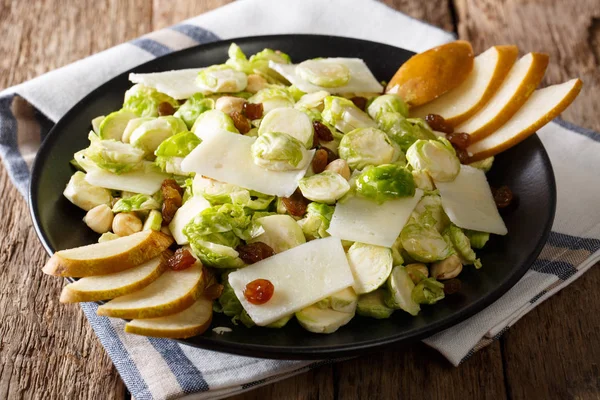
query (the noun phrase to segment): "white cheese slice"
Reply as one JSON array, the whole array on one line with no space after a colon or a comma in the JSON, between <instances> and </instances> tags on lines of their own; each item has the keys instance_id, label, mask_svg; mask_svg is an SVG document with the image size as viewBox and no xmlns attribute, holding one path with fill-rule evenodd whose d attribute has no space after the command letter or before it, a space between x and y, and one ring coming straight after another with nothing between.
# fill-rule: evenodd
<instances>
[{"instance_id":1,"label":"white cheese slice","mask_svg":"<svg viewBox=\"0 0 600 400\"><path fill-rule=\"evenodd\" d=\"M442 205L447 215L454 224L461 228L503 235L507 234L507 228L498 211L491 191L484 172L479 169L468 166L462 165L459 175L451 182L435 182L435 186L439 189L442 201Z\"/></svg>"},{"instance_id":2,"label":"white cheese slice","mask_svg":"<svg viewBox=\"0 0 600 400\"><path fill-rule=\"evenodd\" d=\"M195 195L188 199L176 212L169 226L170 231L177 244L182 245L188 244L189 242L188 238L183 233L183 228L197 215L205 209L210 207L210 203L200 195Z\"/></svg>"},{"instance_id":3,"label":"white cheese slice","mask_svg":"<svg viewBox=\"0 0 600 400\"><path fill-rule=\"evenodd\" d=\"M411 197L395 199L379 204L371 200L359 197L353 197L344 202L337 204L328 231L333 236L346 240L386 247L391 247L397 238L423 194L422 189L416 189L415 195Z\"/></svg>"},{"instance_id":4,"label":"white cheese slice","mask_svg":"<svg viewBox=\"0 0 600 400\"><path fill-rule=\"evenodd\" d=\"M170 175L154 170L150 162L148 167L143 169L121 174L116 174L100 169L92 169L87 172L85 179L89 184L109 189L152 195L159 190L163 181L170 178Z\"/></svg>"},{"instance_id":5,"label":"white cheese slice","mask_svg":"<svg viewBox=\"0 0 600 400\"><path fill-rule=\"evenodd\" d=\"M373 75L363 60L356 58L328 58L327 60L341 64L347 67L350 73L350 78L347 84L337 87L330 87L328 88L315 85L301 78L296 72L296 64L279 64L272 61L269 62L269 67L283 76L292 84L296 86L301 90L307 93L317 92L323 90L333 94L366 92L377 93L383 92L383 87Z\"/></svg>"},{"instance_id":6,"label":"white cheese slice","mask_svg":"<svg viewBox=\"0 0 600 400\"><path fill-rule=\"evenodd\" d=\"M340 240L333 237L315 240L278 254L229 274L229 282L234 290L236 295L251 318L257 325L263 326L296 312L354 284L354 280ZM275 290L273 296L268 302L261 305L255 305L248 302L244 295L245 285L257 279L268 279L274 286Z\"/></svg>"},{"instance_id":7,"label":"white cheese slice","mask_svg":"<svg viewBox=\"0 0 600 400\"><path fill-rule=\"evenodd\" d=\"M305 174L314 154L315 150L308 151L298 170L284 171L271 171L256 165L253 160L251 153L251 147L256 138L246 136L223 130L218 130L210 134L206 134L203 142L194 149L181 163L181 169L185 172L193 172L223 182L233 184L268 195L274 195L282 197L288 197L293 194L298 186L298 182Z\"/></svg>"},{"instance_id":8,"label":"white cheese slice","mask_svg":"<svg viewBox=\"0 0 600 400\"><path fill-rule=\"evenodd\" d=\"M186 99L190 97L194 94L203 91L196 83L196 78L198 74L203 68L194 68L192 69L185 69L143 74L129 73L129 80L134 83L139 83L151 87L176 99Z\"/></svg>"}]
</instances>

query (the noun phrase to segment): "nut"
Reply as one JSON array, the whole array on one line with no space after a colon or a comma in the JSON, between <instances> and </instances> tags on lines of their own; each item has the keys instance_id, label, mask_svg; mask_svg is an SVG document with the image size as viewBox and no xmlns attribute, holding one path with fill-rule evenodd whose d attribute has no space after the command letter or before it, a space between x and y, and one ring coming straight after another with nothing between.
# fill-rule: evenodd
<instances>
[{"instance_id":1,"label":"nut","mask_svg":"<svg viewBox=\"0 0 600 400\"><path fill-rule=\"evenodd\" d=\"M339 174L347 180L349 180L351 175L349 166L348 166L347 162L343 159L336 159L328 164L324 170L337 172Z\"/></svg>"},{"instance_id":2,"label":"nut","mask_svg":"<svg viewBox=\"0 0 600 400\"><path fill-rule=\"evenodd\" d=\"M255 93L264 88L268 85L266 79L259 75L253 74L249 74L247 80L247 85L245 90L252 93Z\"/></svg>"},{"instance_id":3,"label":"nut","mask_svg":"<svg viewBox=\"0 0 600 400\"><path fill-rule=\"evenodd\" d=\"M424 278L422 277L426 278L430 275L427 266L422 263L413 263L411 264L407 264L405 267L412 281L416 284Z\"/></svg>"},{"instance_id":4,"label":"nut","mask_svg":"<svg viewBox=\"0 0 600 400\"><path fill-rule=\"evenodd\" d=\"M454 254L446 259L441 261L436 262L432 264L430 270L432 277L438 280L445 280L454 278L458 276L462 270L462 264L459 257Z\"/></svg>"},{"instance_id":5,"label":"nut","mask_svg":"<svg viewBox=\"0 0 600 400\"><path fill-rule=\"evenodd\" d=\"M141 231L143 226L142 222L138 216L134 213L118 213L114 218L112 224L113 232L118 235L122 237L130 235L137 232Z\"/></svg>"},{"instance_id":6,"label":"nut","mask_svg":"<svg viewBox=\"0 0 600 400\"><path fill-rule=\"evenodd\" d=\"M101 234L108 232L111 228L113 221L114 215L110 207L104 203L93 208L87 212L83 220L94 232Z\"/></svg>"},{"instance_id":7,"label":"nut","mask_svg":"<svg viewBox=\"0 0 600 400\"><path fill-rule=\"evenodd\" d=\"M243 105L246 101L245 99L237 97L229 96L224 96L217 99L215 105L215 109L223 112L229 114L233 112L237 112L241 113L243 109Z\"/></svg>"},{"instance_id":8,"label":"nut","mask_svg":"<svg viewBox=\"0 0 600 400\"><path fill-rule=\"evenodd\" d=\"M172 237L172 234L169 227L167 226L162 226L160 230L163 233L171 237Z\"/></svg>"}]
</instances>

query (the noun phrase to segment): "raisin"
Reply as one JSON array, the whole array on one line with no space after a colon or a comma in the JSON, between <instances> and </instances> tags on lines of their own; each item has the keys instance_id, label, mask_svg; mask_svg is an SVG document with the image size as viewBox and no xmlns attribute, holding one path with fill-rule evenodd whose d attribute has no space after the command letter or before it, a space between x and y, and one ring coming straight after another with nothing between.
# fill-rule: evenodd
<instances>
[{"instance_id":1,"label":"raisin","mask_svg":"<svg viewBox=\"0 0 600 400\"><path fill-rule=\"evenodd\" d=\"M315 135L320 140L327 142L332 141L334 138L332 133L328 127L322 123L318 121L314 121L313 124Z\"/></svg>"},{"instance_id":2,"label":"raisin","mask_svg":"<svg viewBox=\"0 0 600 400\"><path fill-rule=\"evenodd\" d=\"M251 303L257 305L265 304L267 302L272 298L274 291L274 286L269 280L263 279L257 279L253 281L248 283L245 288L244 293L245 298Z\"/></svg>"},{"instance_id":3,"label":"raisin","mask_svg":"<svg viewBox=\"0 0 600 400\"><path fill-rule=\"evenodd\" d=\"M337 159L339 159L338 155L336 155L333 151L328 148L323 146L319 146L318 150L325 150L327 153L327 164L328 164Z\"/></svg>"},{"instance_id":4,"label":"raisin","mask_svg":"<svg viewBox=\"0 0 600 400\"><path fill-rule=\"evenodd\" d=\"M164 226L168 225L172 220L177 210L181 207L182 203L182 199L183 189L177 184L175 180L171 179L166 179L168 180L164 180L161 186L161 192L163 196L162 215L163 219L162 224Z\"/></svg>"},{"instance_id":5,"label":"raisin","mask_svg":"<svg viewBox=\"0 0 600 400\"><path fill-rule=\"evenodd\" d=\"M461 164L469 164L471 161L469 154L467 150L454 147L456 152L457 157L458 157Z\"/></svg>"},{"instance_id":6,"label":"raisin","mask_svg":"<svg viewBox=\"0 0 600 400\"><path fill-rule=\"evenodd\" d=\"M323 172L328 164L328 153L322 148L317 150L313 158L312 163L312 169L315 174L319 174L319 173Z\"/></svg>"},{"instance_id":7,"label":"raisin","mask_svg":"<svg viewBox=\"0 0 600 400\"><path fill-rule=\"evenodd\" d=\"M514 197L512 191L508 188L509 187L505 185L496 189L492 189L492 193L496 204L498 208L504 208L509 206L512 202Z\"/></svg>"},{"instance_id":8,"label":"raisin","mask_svg":"<svg viewBox=\"0 0 600 400\"><path fill-rule=\"evenodd\" d=\"M236 248L239 254L239 257L247 264L252 264L267 258L275 254L273 250L270 246L265 243L261 242L248 243L250 244L241 245Z\"/></svg>"},{"instance_id":9,"label":"raisin","mask_svg":"<svg viewBox=\"0 0 600 400\"><path fill-rule=\"evenodd\" d=\"M367 103L367 99L365 97L355 96L350 99L354 104L355 106L363 111L365 111Z\"/></svg>"},{"instance_id":10,"label":"raisin","mask_svg":"<svg viewBox=\"0 0 600 400\"><path fill-rule=\"evenodd\" d=\"M314 134L313 136L313 140L311 149L314 149L319 147L320 146L320 142L317 134Z\"/></svg>"},{"instance_id":11,"label":"raisin","mask_svg":"<svg viewBox=\"0 0 600 400\"><path fill-rule=\"evenodd\" d=\"M233 121L236 128L240 133L244 134L248 133L251 129L251 125L249 120L241 113L237 111L235 111L229 114Z\"/></svg>"},{"instance_id":12,"label":"raisin","mask_svg":"<svg viewBox=\"0 0 600 400\"><path fill-rule=\"evenodd\" d=\"M432 129L436 131L442 132L448 134L453 133L454 129L443 117L437 114L428 114L425 118L425 120Z\"/></svg>"},{"instance_id":13,"label":"raisin","mask_svg":"<svg viewBox=\"0 0 600 400\"><path fill-rule=\"evenodd\" d=\"M173 270L178 271L186 269L190 267L196 263L196 259L187 249L179 248L174 253L171 257L169 257L167 261L167 265Z\"/></svg>"},{"instance_id":14,"label":"raisin","mask_svg":"<svg viewBox=\"0 0 600 400\"><path fill-rule=\"evenodd\" d=\"M163 102L158 105L158 115L161 116L167 116L172 115L175 113L175 109L170 103L166 102Z\"/></svg>"},{"instance_id":15,"label":"raisin","mask_svg":"<svg viewBox=\"0 0 600 400\"><path fill-rule=\"evenodd\" d=\"M289 197L283 197L282 201L286 209L290 214L294 216L301 217L305 214L309 201L303 196L299 189L295 189L297 190Z\"/></svg>"},{"instance_id":16,"label":"raisin","mask_svg":"<svg viewBox=\"0 0 600 400\"><path fill-rule=\"evenodd\" d=\"M243 106L243 112L245 116L251 120L254 120L262 118L264 109L262 103L250 103L246 102Z\"/></svg>"},{"instance_id":17,"label":"raisin","mask_svg":"<svg viewBox=\"0 0 600 400\"><path fill-rule=\"evenodd\" d=\"M454 146L461 149L467 149L471 143L471 137L469 134L465 133L451 133L446 135L446 137L453 145Z\"/></svg>"},{"instance_id":18,"label":"raisin","mask_svg":"<svg viewBox=\"0 0 600 400\"><path fill-rule=\"evenodd\" d=\"M451 295L456 293L460 291L461 287L461 282L459 279L455 278L451 279L444 282L444 293L447 295Z\"/></svg>"}]
</instances>

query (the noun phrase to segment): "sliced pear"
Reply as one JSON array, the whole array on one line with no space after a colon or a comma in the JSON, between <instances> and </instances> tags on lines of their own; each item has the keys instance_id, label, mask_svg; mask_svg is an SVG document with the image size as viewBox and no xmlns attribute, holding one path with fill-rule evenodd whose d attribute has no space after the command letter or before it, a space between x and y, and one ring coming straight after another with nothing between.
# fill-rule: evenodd
<instances>
[{"instance_id":1,"label":"sliced pear","mask_svg":"<svg viewBox=\"0 0 600 400\"><path fill-rule=\"evenodd\" d=\"M189 307L177 313L163 317L144 319L135 319L129 322L125 326L125 332L146 336L165 338L172 338L183 339L202 334L207 330L211 323L213 311L212 306L212 300L206 298L202 296Z\"/></svg>"},{"instance_id":2,"label":"sliced pear","mask_svg":"<svg viewBox=\"0 0 600 400\"><path fill-rule=\"evenodd\" d=\"M461 85L429 103L411 110L411 116L423 118L429 114L441 115L450 124L455 126L467 120L483 107L491 98L504 80L517 59L518 51L517 46L511 45L493 46L475 58L473 69L467 78Z\"/></svg>"},{"instance_id":3,"label":"sliced pear","mask_svg":"<svg viewBox=\"0 0 600 400\"><path fill-rule=\"evenodd\" d=\"M529 53L516 62L509 72L504 81L486 105L468 120L455 127L455 132L464 132L470 134L473 141L481 140L495 131L513 116L526 101L539 84L544 75L549 59L548 54L536 53Z\"/></svg>"},{"instance_id":4,"label":"sliced pear","mask_svg":"<svg viewBox=\"0 0 600 400\"><path fill-rule=\"evenodd\" d=\"M473 50L469 42L460 40L436 47L412 57L400 67L387 86L386 93L399 94L410 106L418 106L429 102L460 85L469 75L473 67Z\"/></svg>"},{"instance_id":5,"label":"sliced pear","mask_svg":"<svg viewBox=\"0 0 600 400\"><path fill-rule=\"evenodd\" d=\"M67 277L84 277L109 274L122 271L139 265L159 255L173 243L172 238L160 232L152 231L142 231L134 234L109 241L56 252L48 261L42 270L45 274Z\"/></svg>"},{"instance_id":6,"label":"sliced pear","mask_svg":"<svg viewBox=\"0 0 600 400\"><path fill-rule=\"evenodd\" d=\"M473 144L467 149L472 155L472 161L478 161L497 154L517 144L534 133L561 113L570 105L580 92L583 82L577 78L564 83L547 87L534 92L529 99L509 121L494 133L484 139Z\"/></svg>"},{"instance_id":7,"label":"sliced pear","mask_svg":"<svg viewBox=\"0 0 600 400\"><path fill-rule=\"evenodd\" d=\"M105 300L110 299L140 290L156 280L167 268L165 253L171 253L166 251L162 256L156 257L138 266L116 273L82 278L64 287L60 297L60 302L65 303L72 303Z\"/></svg>"},{"instance_id":8,"label":"sliced pear","mask_svg":"<svg viewBox=\"0 0 600 400\"><path fill-rule=\"evenodd\" d=\"M168 269L157 279L149 285L138 291L114 299L98 308L97 315L130 319L141 319L163 317L177 313L189 307L198 299L205 289L204 274L203 267L199 262L186 269L178 271Z\"/></svg>"}]
</instances>

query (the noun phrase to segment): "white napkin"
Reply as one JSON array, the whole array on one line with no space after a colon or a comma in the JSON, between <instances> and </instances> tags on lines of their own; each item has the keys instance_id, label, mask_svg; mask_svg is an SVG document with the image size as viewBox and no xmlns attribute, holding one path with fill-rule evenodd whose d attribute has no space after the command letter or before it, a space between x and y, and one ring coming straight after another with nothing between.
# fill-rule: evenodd
<instances>
[{"instance_id":1,"label":"white napkin","mask_svg":"<svg viewBox=\"0 0 600 400\"><path fill-rule=\"evenodd\" d=\"M419 51L456 39L452 34L413 19L372 0L305 0L295 1L273 0L241 0L173 26L120 45L6 90L0 93L0 155L16 186L25 195L29 177L29 168L41 139L54 122L91 90L116 75L160 55L201 43L242 36L283 33L313 33L362 38ZM540 130L539 134L549 154L555 171L558 190L558 205L555 222L548 242L539 258L521 281L499 300L477 315L423 341L438 350L456 365L498 337L536 305L576 279L600 259L600 208L596 207L600 194L597 185L592 185L600 168L600 135L557 120ZM278 361L236 356L189 347L169 340L148 338L123 333L123 320L96 316L96 304L88 302L81 307L135 399L159 399L183 396L196 399L212 399L225 397L306 371L329 361Z\"/></svg>"}]
</instances>

